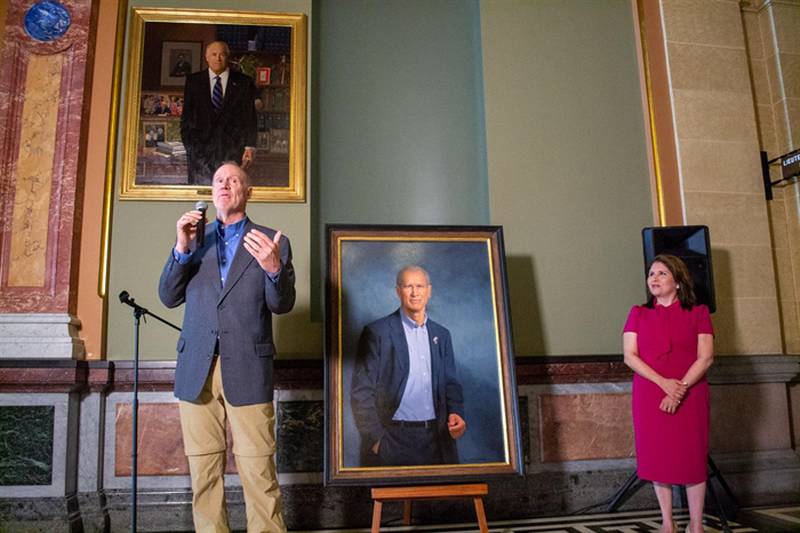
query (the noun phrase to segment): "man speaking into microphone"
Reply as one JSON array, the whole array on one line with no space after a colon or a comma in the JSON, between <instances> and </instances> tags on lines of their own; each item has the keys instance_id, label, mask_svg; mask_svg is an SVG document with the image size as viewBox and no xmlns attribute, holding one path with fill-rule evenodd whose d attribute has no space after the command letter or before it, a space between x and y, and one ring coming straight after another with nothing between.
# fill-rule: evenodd
<instances>
[{"instance_id":1,"label":"man speaking into microphone","mask_svg":"<svg viewBox=\"0 0 800 533\"><path fill-rule=\"evenodd\" d=\"M246 172L235 163L223 163L212 176L212 197L217 219L206 226L203 245L197 246L197 229L205 215L198 209L184 213L176 223L176 242L160 278L159 297L170 308L186 303L182 333L178 341L175 393L179 403L185 452L189 461L193 495L193 518L196 531L228 531L223 481L226 453L226 418L230 420L233 437L233 450L244 493L248 531L285 532L275 465L273 386L273 358L276 352L272 331L272 314L289 313L295 302L295 280L289 240L278 231L254 224L247 216L245 209L252 190Z\"/></svg>"}]
</instances>

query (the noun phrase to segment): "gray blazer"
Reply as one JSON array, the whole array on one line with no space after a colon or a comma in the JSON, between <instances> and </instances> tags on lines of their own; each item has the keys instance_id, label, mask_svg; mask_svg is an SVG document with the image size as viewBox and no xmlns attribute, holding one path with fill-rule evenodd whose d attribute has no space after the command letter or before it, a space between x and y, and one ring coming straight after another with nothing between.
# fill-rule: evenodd
<instances>
[{"instance_id":1,"label":"gray blazer","mask_svg":"<svg viewBox=\"0 0 800 533\"><path fill-rule=\"evenodd\" d=\"M177 365L175 379L175 396L182 400L193 401L198 398L208 375L218 337L225 396L230 403L237 406L271 402L273 398L273 359L276 352L272 332L272 314L289 313L295 302L295 276L291 260L291 250L288 238L283 236L280 242L282 268L277 282L273 283L255 260L240 243L230 267L225 286L221 287L217 250L216 222L207 226L203 248L193 251L190 261L184 265L179 264L171 251L160 279L158 295L165 306L172 308L185 302L183 329L177 344ZM257 228L273 239L275 230L254 224L248 219L242 232Z\"/></svg>"}]
</instances>

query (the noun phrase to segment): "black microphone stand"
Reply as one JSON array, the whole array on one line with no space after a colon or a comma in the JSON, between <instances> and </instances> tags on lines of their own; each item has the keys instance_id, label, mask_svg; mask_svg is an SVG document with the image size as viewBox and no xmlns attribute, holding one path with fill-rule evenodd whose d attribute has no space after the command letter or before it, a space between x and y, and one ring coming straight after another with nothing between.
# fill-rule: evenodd
<instances>
[{"instance_id":1,"label":"black microphone stand","mask_svg":"<svg viewBox=\"0 0 800 533\"><path fill-rule=\"evenodd\" d=\"M140 317L148 315L173 328L180 332L180 328L137 304L124 289L119 295L120 302L133 307L134 323L134 359L133 382L132 428L131 498L131 531L135 533L137 529L137 512L138 444L138 381L139 359L139 343Z\"/></svg>"}]
</instances>

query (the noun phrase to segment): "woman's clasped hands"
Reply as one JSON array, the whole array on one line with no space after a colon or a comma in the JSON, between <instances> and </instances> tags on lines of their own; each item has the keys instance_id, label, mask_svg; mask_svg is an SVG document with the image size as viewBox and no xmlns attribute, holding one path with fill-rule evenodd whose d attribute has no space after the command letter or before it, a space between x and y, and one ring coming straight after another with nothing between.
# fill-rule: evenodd
<instances>
[{"instance_id":1,"label":"woman's clasped hands","mask_svg":"<svg viewBox=\"0 0 800 533\"><path fill-rule=\"evenodd\" d=\"M660 385L666 395L662 400L659 407L661 410L669 414L673 414L676 412L688 389L688 385L686 382L676 379L664 379Z\"/></svg>"}]
</instances>

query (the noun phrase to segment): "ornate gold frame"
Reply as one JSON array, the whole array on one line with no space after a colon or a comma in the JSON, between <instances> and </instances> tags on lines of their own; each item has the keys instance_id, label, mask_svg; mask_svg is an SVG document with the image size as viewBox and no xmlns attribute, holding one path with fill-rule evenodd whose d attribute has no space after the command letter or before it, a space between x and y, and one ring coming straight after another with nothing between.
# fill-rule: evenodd
<instances>
[{"instance_id":1,"label":"ornate gold frame","mask_svg":"<svg viewBox=\"0 0 800 533\"><path fill-rule=\"evenodd\" d=\"M221 24L263 26L283 26L292 28L291 39L289 133L289 180L286 186L254 186L251 201L260 202L304 202L306 197L307 77L307 19L305 14L248 12L211 10L149 8L133 8L130 13L129 32L125 54L127 58L124 111L124 131L120 149L120 200L193 200L210 196L210 187L193 185L136 184L137 146L140 127L140 106L145 26L151 22L191 24Z\"/></svg>"},{"instance_id":2,"label":"ornate gold frame","mask_svg":"<svg viewBox=\"0 0 800 533\"><path fill-rule=\"evenodd\" d=\"M459 482L522 473L523 465L517 392L508 305L505 260L502 226L434 226L328 225L327 229L326 338L325 385L326 433L325 482L334 485L361 484L378 485L395 483L438 482ZM491 424L483 412L475 410L476 397L487 392L471 377L463 378L468 424L472 432L464 440L481 439L490 432L495 438L495 448L480 450L492 453L456 464L405 466L379 466L353 463L353 443L359 442L354 425L347 420L350 412L348 374L352 374L356 351L351 350L362 325L381 316L365 313L364 296L368 294L370 300L383 301L387 289L384 285L374 286L373 273L381 272L377 279L393 283L396 270L383 268L391 264L398 268L415 257L425 257L426 268L445 267L458 269L459 258L451 254L465 246L474 247L470 257L479 257L478 263L461 261L473 272L484 268L483 289L473 287L474 293L456 286L459 282L444 282L440 273L437 294L459 294L457 300L469 301L468 296L484 290L480 316L491 317L489 321L459 321L450 306L447 327L451 327L455 338L464 334L467 322L471 331L480 322L489 334L483 337L484 346L462 350L457 356L462 369L469 368L483 376L496 376L497 396L484 396L481 403L495 405L497 417ZM365 253L359 272L353 278L351 260L359 250ZM392 253L376 250L374 245L392 248ZM396 302L390 297L391 302L383 311L390 312ZM384 259L377 264L374 260L376 252ZM355 284L363 292L352 293ZM453 279L463 280L463 276L451 275ZM352 312L359 307L358 318Z\"/></svg>"}]
</instances>

